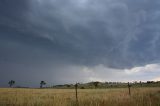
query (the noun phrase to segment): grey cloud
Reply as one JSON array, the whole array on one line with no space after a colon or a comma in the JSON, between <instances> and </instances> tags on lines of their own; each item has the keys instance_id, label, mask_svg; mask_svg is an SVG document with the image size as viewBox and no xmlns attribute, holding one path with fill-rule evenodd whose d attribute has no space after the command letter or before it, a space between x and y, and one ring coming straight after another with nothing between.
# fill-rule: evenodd
<instances>
[{"instance_id":1,"label":"grey cloud","mask_svg":"<svg viewBox=\"0 0 160 106\"><path fill-rule=\"evenodd\" d=\"M46 76L52 73L51 66L55 66L53 69L53 76L56 76L56 72L61 72L58 64L63 64L64 67L71 66L82 66L93 67L102 64L108 67L118 69L125 69L152 63L158 63L160 58L159 54L160 48L160 35L159 24L160 10L159 6L160 2L157 0L152 1L150 0L112 0L84 0L80 1L70 0L33 0L35 1L27 0L22 1L18 0L13 1L9 0L0 0L0 50L3 52L0 52L1 63L5 64L2 69L7 71L2 73L8 74L10 69L6 68L8 66L12 66L12 64L20 64L12 69L19 70L17 73L22 69L28 67L33 67L33 69L29 68L29 73L38 74L41 66L46 67ZM22 66L21 63L26 64L20 69L17 68ZM83 76L81 72L79 74ZM39 75L43 77L43 74ZM40 77L36 78L40 80Z\"/></svg>"}]
</instances>

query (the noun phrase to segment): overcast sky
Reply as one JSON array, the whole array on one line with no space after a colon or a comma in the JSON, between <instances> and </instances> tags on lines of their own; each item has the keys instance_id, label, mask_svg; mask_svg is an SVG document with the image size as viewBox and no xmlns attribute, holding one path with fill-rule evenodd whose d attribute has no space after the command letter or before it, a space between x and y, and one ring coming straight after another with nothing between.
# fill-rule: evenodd
<instances>
[{"instance_id":1,"label":"overcast sky","mask_svg":"<svg viewBox=\"0 0 160 106\"><path fill-rule=\"evenodd\" d=\"M27 86L39 86L39 82L42 80L46 81L48 85L79 82L100 81L135 81L160 80L160 0L0 0L0 86L7 86L8 81L12 79L16 81L16 85Z\"/></svg>"}]
</instances>

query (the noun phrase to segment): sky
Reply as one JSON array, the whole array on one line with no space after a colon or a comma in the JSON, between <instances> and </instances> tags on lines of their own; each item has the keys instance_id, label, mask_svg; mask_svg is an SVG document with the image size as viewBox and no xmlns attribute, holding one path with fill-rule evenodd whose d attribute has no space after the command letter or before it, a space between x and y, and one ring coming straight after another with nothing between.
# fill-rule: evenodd
<instances>
[{"instance_id":1,"label":"sky","mask_svg":"<svg viewBox=\"0 0 160 106\"><path fill-rule=\"evenodd\" d=\"M40 81L45 80L48 86L59 84L80 82L101 81L120 81L124 82L131 81L145 81L152 80L156 81L160 80L160 5L160 0L0 0L0 86L3 87L8 86L8 80L15 80L17 86L39 86Z\"/></svg>"}]
</instances>

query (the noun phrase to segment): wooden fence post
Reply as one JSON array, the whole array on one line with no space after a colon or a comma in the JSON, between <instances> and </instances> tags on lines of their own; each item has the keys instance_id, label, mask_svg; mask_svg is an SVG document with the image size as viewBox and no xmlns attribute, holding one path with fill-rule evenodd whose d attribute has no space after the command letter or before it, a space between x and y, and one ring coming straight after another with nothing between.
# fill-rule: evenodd
<instances>
[{"instance_id":1,"label":"wooden fence post","mask_svg":"<svg viewBox=\"0 0 160 106\"><path fill-rule=\"evenodd\" d=\"M129 95L131 95L130 87L131 87L130 83L128 81L128 83Z\"/></svg>"},{"instance_id":2,"label":"wooden fence post","mask_svg":"<svg viewBox=\"0 0 160 106\"><path fill-rule=\"evenodd\" d=\"M76 101L78 104L78 96L77 92L78 84L76 82L75 87L76 97Z\"/></svg>"}]
</instances>

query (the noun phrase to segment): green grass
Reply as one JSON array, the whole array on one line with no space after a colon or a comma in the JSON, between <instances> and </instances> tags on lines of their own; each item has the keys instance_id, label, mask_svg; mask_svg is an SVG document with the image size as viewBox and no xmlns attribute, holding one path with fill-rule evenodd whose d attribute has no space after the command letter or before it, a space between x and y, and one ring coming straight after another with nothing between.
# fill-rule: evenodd
<instances>
[{"instance_id":1,"label":"green grass","mask_svg":"<svg viewBox=\"0 0 160 106\"><path fill-rule=\"evenodd\" d=\"M1 88L0 91L0 106L160 106L160 87L148 88L142 87L144 88L131 88L131 96L128 95L128 89L126 88L106 89L78 89L78 103L76 102L75 95L75 90L73 89L27 89L7 88Z\"/></svg>"}]
</instances>

